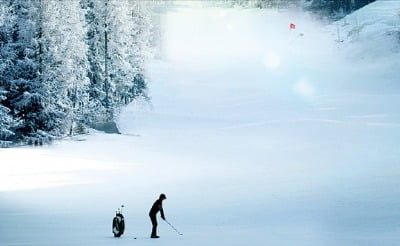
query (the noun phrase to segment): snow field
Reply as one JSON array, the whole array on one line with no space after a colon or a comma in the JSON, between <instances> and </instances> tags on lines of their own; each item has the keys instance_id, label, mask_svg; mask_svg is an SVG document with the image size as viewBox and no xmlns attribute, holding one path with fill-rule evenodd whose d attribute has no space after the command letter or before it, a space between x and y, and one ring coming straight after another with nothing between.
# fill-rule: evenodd
<instances>
[{"instance_id":1,"label":"snow field","mask_svg":"<svg viewBox=\"0 0 400 246\"><path fill-rule=\"evenodd\" d=\"M399 151L398 70L391 69L399 65L394 55L386 59L376 57L381 63L373 63L374 56L357 56L362 49L369 55L368 43L335 43L334 27L327 28L306 14L263 10L231 10L212 8L208 9L178 9L164 16L164 61L152 61L149 65L152 106L137 102L124 109L118 122L123 135L109 135L93 132L89 135L39 148L1 149L1 202L0 245L204 245L395 245L399 238ZM152 203L162 191L168 198L164 203L166 218L185 235L181 237L159 219L160 240L147 239L151 228L147 213ZM113 211L121 204L125 204L126 234L120 239L112 239L111 222ZM382 38L381 48L394 47L392 37ZM367 11L369 7L385 6L389 2L379 1L359 11ZM380 30L381 25L373 26L379 21L368 24L368 30ZM296 23L297 29L291 33L287 26L292 22ZM25 163L28 159L35 164L33 168Z\"/></svg>"}]
</instances>

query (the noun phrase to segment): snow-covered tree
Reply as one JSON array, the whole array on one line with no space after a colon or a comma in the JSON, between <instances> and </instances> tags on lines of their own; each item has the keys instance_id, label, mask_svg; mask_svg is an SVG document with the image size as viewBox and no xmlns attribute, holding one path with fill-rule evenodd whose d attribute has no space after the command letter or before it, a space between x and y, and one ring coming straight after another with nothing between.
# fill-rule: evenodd
<instances>
[{"instance_id":1,"label":"snow-covered tree","mask_svg":"<svg viewBox=\"0 0 400 246\"><path fill-rule=\"evenodd\" d=\"M88 67L88 63L86 55L87 51L87 46L85 42L86 35L86 31L84 27L84 12L79 3L79 0L71 0L69 1L44 1L42 4L42 34L41 43L43 47L42 59L43 69L41 77L44 88L45 102L46 106L45 111L52 116L47 120L47 124L51 126L52 134L56 136L63 136L68 131L72 135L72 129L75 124L80 122L83 117L84 109L88 104L87 88L88 84L87 73Z\"/></svg>"},{"instance_id":2,"label":"snow-covered tree","mask_svg":"<svg viewBox=\"0 0 400 246\"><path fill-rule=\"evenodd\" d=\"M3 101L8 98L5 96L7 93L4 88L5 84L4 79L5 79L0 73L0 135L0 147L6 147L10 142L10 137L14 135L13 128L15 126L13 117L8 113L10 113L10 109L3 105ZM6 16L9 12L9 6L0 5L0 62L1 60L0 67L0 72L4 70L7 64L4 63L6 54L2 52L3 48L5 47L8 42L10 34L12 20Z\"/></svg>"},{"instance_id":3,"label":"snow-covered tree","mask_svg":"<svg viewBox=\"0 0 400 246\"><path fill-rule=\"evenodd\" d=\"M114 116L120 105L128 103L139 94L145 94L144 71L143 67L145 53L144 51L146 30L149 29L145 14L141 5L140 1L126 0L81 0L82 5L87 11L86 17L88 32L87 40L89 48L88 55L90 66L89 74L90 82L90 98L91 108L88 119L92 121L102 121L106 122L114 120Z\"/></svg>"},{"instance_id":4,"label":"snow-covered tree","mask_svg":"<svg viewBox=\"0 0 400 246\"><path fill-rule=\"evenodd\" d=\"M343 16L368 4L375 1L376 0L307 0L308 4L307 3L307 8L311 10L322 14L326 16L332 16L343 17Z\"/></svg>"},{"instance_id":5,"label":"snow-covered tree","mask_svg":"<svg viewBox=\"0 0 400 246\"><path fill-rule=\"evenodd\" d=\"M2 105L2 101L6 99L6 97L2 95L6 94L6 90L5 92L0 86L0 147L5 147L12 143L11 138L14 134L13 129L17 126L16 122L10 114L9 115L10 109Z\"/></svg>"},{"instance_id":6,"label":"snow-covered tree","mask_svg":"<svg viewBox=\"0 0 400 246\"><path fill-rule=\"evenodd\" d=\"M135 98L140 97L147 99L147 88L145 74L146 74L145 67L146 58L149 57L151 52L150 43L152 36L151 14L150 13L148 7L145 3L146 2L130 0L129 3L130 8L129 11L130 18L133 26L130 30L130 36L128 40L129 46L128 60L132 69L130 72L130 80L126 80L125 88L121 88L121 97L122 103L127 104Z\"/></svg>"},{"instance_id":7,"label":"snow-covered tree","mask_svg":"<svg viewBox=\"0 0 400 246\"><path fill-rule=\"evenodd\" d=\"M19 0L5 0L1 2L2 20L3 24L0 28L0 80L1 98L2 132L3 139L15 135L14 139L34 144L41 144L54 138L64 136L67 132L71 133L72 126L84 118L84 110L88 102L87 76L88 64L86 55L87 47L85 42L86 34L84 27L84 12L79 4L79 0L65 1ZM6 118L5 115L12 118Z\"/></svg>"},{"instance_id":8,"label":"snow-covered tree","mask_svg":"<svg viewBox=\"0 0 400 246\"><path fill-rule=\"evenodd\" d=\"M129 92L133 86L134 72L134 66L132 56L136 56L139 47L133 43L132 32L133 31L138 29L131 16L131 6L128 1L114 0L110 0L107 6L108 8L106 20L106 32L108 40L106 40L108 54L106 63L108 71L108 82L110 86L109 103L114 106L120 105L122 101L129 100L130 94Z\"/></svg>"},{"instance_id":9,"label":"snow-covered tree","mask_svg":"<svg viewBox=\"0 0 400 246\"><path fill-rule=\"evenodd\" d=\"M131 0L59 0L55 1L37 0L0 0L0 141L22 141L35 144L41 144L55 138L71 134L74 125L86 123L107 122L113 121L115 114L121 105L129 103L136 97L146 97L146 89L144 65L148 47L150 22L143 2Z\"/></svg>"},{"instance_id":10,"label":"snow-covered tree","mask_svg":"<svg viewBox=\"0 0 400 246\"><path fill-rule=\"evenodd\" d=\"M108 60L108 50L106 49L108 40L108 34L106 31L106 23L108 8L106 5L108 0L106 2L98 0L81 0L81 5L86 10L87 38L88 50L87 55L89 63L88 76L90 80L89 91L89 109L87 112L87 123L98 121L105 121L108 117L110 105L109 104L109 92L110 88L109 81L108 70L106 61Z\"/></svg>"},{"instance_id":11,"label":"snow-covered tree","mask_svg":"<svg viewBox=\"0 0 400 246\"><path fill-rule=\"evenodd\" d=\"M276 8L282 5L293 3L295 3L291 1L279 0L231 0L231 4L235 6L236 5L245 7L260 8Z\"/></svg>"},{"instance_id":12,"label":"snow-covered tree","mask_svg":"<svg viewBox=\"0 0 400 246\"><path fill-rule=\"evenodd\" d=\"M44 98L42 93L43 85L40 78L41 70L41 51L40 39L42 34L41 29L41 17L40 9L41 1L29 0L3 0L1 5L8 9L5 18L5 25L2 26L2 42L0 52L1 67L0 68L0 85L4 92L2 106L10 110L10 114L21 123L14 130L16 138L26 142L38 144L51 138L47 133L48 127L46 122L48 118L44 110Z\"/></svg>"}]
</instances>

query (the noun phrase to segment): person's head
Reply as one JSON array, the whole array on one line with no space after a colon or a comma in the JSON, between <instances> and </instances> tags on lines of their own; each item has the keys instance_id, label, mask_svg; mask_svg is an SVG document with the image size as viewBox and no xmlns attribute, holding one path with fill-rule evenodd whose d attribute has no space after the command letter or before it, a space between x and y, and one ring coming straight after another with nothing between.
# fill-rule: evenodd
<instances>
[{"instance_id":1,"label":"person's head","mask_svg":"<svg viewBox=\"0 0 400 246\"><path fill-rule=\"evenodd\" d=\"M159 199L161 200L165 200L166 199L166 195L162 193L162 195L161 193Z\"/></svg>"}]
</instances>

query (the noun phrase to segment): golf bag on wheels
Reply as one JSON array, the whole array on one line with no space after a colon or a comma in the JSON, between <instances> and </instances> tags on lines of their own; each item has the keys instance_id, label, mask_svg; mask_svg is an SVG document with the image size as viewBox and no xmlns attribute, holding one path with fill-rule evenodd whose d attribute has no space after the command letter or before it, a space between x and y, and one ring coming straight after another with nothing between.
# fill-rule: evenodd
<instances>
[{"instance_id":1,"label":"golf bag on wheels","mask_svg":"<svg viewBox=\"0 0 400 246\"><path fill-rule=\"evenodd\" d=\"M122 204L121 209L121 211L119 208L118 211L116 213L115 217L113 218L112 227L112 231L114 235L114 237L119 237L124 233L125 227L124 216L122 215L122 208L124 207Z\"/></svg>"}]
</instances>

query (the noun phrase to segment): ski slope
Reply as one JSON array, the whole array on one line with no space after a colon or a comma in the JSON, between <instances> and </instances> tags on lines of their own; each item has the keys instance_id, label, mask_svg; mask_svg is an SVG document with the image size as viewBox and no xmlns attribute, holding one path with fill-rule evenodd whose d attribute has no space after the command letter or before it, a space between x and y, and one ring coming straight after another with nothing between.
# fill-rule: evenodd
<instances>
[{"instance_id":1,"label":"ski slope","mask_svg":"<svg viewBox=\"0 0 400 246\"><path fill-rule=\"evenodd\" d=\"M163 60L150 60L148 67L151 104L136 102L123 109L118 120L121 135L94 132L42 147L25 147L0 150L0 245L66 245L143 245L187 246L222 245L238 246L291 245L317 246L394 245L400 240L399 186L400 182L399 153L400 126L399 41L400 3L396 1L378 1L327 27L307 14L291 11L181 7L163 14ZM159 218L159 240L148 238L152 227L147 212L160 193L167 194L164 206L166 217L184 236L179 235ZM126 232L120 239L112 238L111 225L114 212L121 204L125 205ZM356 38L350 31L362 26ZM296 30L289 30L289 23L296 23Z\"/></svg>"}]
</instances>

